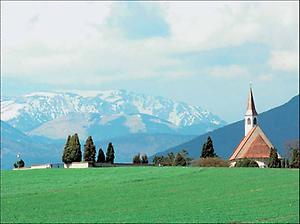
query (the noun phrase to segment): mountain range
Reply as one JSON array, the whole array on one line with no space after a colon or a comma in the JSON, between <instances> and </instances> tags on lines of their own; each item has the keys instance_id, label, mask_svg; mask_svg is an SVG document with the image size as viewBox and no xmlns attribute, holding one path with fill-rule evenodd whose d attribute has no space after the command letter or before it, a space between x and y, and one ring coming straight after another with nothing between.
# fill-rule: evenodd
<instances>
[{"instance_id":1,"label":"mountain range","mask_svg":"<svg viewBox=\"0 0 300 224\"><path fill-rule=\"evenodd\" d=\"M92 130L98 131L98 127L101 126L106 129L110 126L109 129L119 136L138 133L152 133L154 128L163 129L162 132L193 135L194 134L200 134L224 126L226 122L208 111L197 106L192 106L182 102L178 102L161 97L153 97L122 90L111 90L109 91L84 91L62 92L37 92L14 98L7 98L1 101L1 119L19 130L31 134L44 136L47 135L57 138L65 138L65 132L63 136L57 136L57 133L50 133L51 127L60 123L64 123L64 128L70 128L70 132L74 130L73 126L75 121L77 128L91 135L95 134ZM122 125L122 131L119 129Z\"/></svg>"},{"instance_id":2,"label":"mountain range","mask_svg":"<svg viewBox=\"0 0 300 224\"><path fill-rule=\"evenodd\" d=\"M281 156L286 156L287 152L286 148L289 141L299 140L299 94L285 104L262 113L258 115L258 123L259 125L271 141ZM202 145L206 142L208 135L212 138L216 154L223 158L228 159L244 136L244 120L240 120L240 121L230 124L215 130L199 136L189 141L174 147L171 147L167 150L156 154L159 155L165 155L169 152L177 152L185 149L192 158L199 158Z\"/></svg>"},{"instance_id":3,"label":"mountain range","mask_svg":"<svg viewBox=\"0 0 300 224\"><path fill-rule=\"evenodd\" d=\"M161 97L153 97L122 90L112 90L110 91L90 91L38 92L12 98L8 97L2 98L1 105L1 133L6 133L1 136L1 158L3 167L11 167L17 153L21 153L28 163L47 162L59 162L66 138L70 134L78 133L83 146L86 138L91 134L98 149L102 147L105 152L108 142L113 142L117 153L117 161L131 161L133 155L139 152L150 155L187 141L200 134L223 126L227 123L215 115L204 109Z\"/></svg>"},{"instance_id":4,"label":"mountain range","mask_svg":"<svg viewBox=\"0 0 300 224\"><path fill-rule=\"evenodd\" d=\"M14 98L2 98L1 105L1 167L7 169L11 168L16 159L16 154L20 153L27 164L53 162L60 162L63 149L67 135L78 132L82 147L87 136L92 135L97 149L102 148L105 152L108 143L113 142L116 153L116 161L123 162L130 162L136 153L144 153L148 155L165 154L171 151L176 152L184 149L188 151L191 157L198 158L202 145L206 140L208 136L212 137L216 152L220 156L227 159L243 137L244 129L244 121L242 120L229 125L217 116L201 108L159 97L151 97L122 90L115 91L81 92L44 92L34 93ZM260 114L258 118L259 124L278 150L280 154L284 155L284 144L290 140L299 139L299 95L283 105Z\"/></svg>"}]
</instances>

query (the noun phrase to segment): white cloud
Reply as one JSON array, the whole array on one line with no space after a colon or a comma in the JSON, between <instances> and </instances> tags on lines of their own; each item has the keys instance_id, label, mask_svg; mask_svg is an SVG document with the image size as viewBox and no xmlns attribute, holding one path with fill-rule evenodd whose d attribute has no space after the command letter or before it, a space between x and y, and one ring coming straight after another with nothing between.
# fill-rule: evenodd
<instances>
[{"instance_id":1,"label":"white cloud","mask_svg":"<svg viewBox=\"0 0 300 224\"><path fill-rule=\"evenodd\" d=\"M42 80L49 83L62 82L79 82L83 80L93 82L107 82L115 80L147 79L160 77L183 78L196 71L184 70L183 62L179 59L169 58L169 54L223 47L235 46L249 41L262 42L269 45L273 52L288 52L292 49L298 49L298 2L266 2L262 3L242 2L164 2L156 3L161 9L169 26L170 36L130 40L119 33L123 31L110 26L106 21L112 16L117 17L119 12L114 11L113 4L120 4L116 2L3 2L1 10L2 32L2 72L4 76L20 75L35 80ZM216 67L211 69L211 74L217 77L235 77L249 75L245 69L237 65L232 65L225 67ZM283 68L287 70L295 66L291 58L278 53L274 53L270 63L273 69ZM284 65L280 65L282 57L289 58L285 60ZM175 68L179 68L176 72Z\"/></svg>"},{"instance_id":2,"label":"white cloud","mask_svg":"<svg viewBox=\"0 0 300 224\"><path fill-rule=\"evenodd\" d=\"M97 31L89 24L102 24L109 15L111 2L92 2L88 3L82 2L4 2L2 5L2 36L4 44L10 46L22 45L32 42L42 42L50 46L55 46L61 44L67 44L71 43L75 44L80 41L88 40L91 36L96 35ZM32 24L34 22L34 29L28 29Z\"/></svg>"},{"instance_id":3,"label":"white cloud","mask_svg":"<svg viewBox=\"0 0 300 224\"><path fill-rule=\"evenodd\" d=\"M297 71L299 70L299 52L289 51L274 51L273 53L272 51L272 56L269 62L269 63L273 70L278 70L290 72Z\"/></svg>"},{"instance_id":4,"label":"white cloud","mask_svg":"<svg viewBox=\"0 0 300 224\"><path fill-rule=\"evenodd\" d=\"M209 73L213 76L216 77L232 78L245 77L249 75L249 72L244 67L237 65L232 65L228 66L220 66L212 68Z\"/></svg>"},{"instance_id":5,"label":"white cloud","mask_svg":"<svg viewBox=\"0 0 300 224\"><path fill-rule=\"evenodd\" d=\"M250 41L256 41L265 43L274 48L279 49L294 48L298 46L298 38L299 2L188 2L171 2L166 4L167 19L171 27L172 37L177 43L192 49L208 49L241 44Z\"/></svg>"}]
</instances>

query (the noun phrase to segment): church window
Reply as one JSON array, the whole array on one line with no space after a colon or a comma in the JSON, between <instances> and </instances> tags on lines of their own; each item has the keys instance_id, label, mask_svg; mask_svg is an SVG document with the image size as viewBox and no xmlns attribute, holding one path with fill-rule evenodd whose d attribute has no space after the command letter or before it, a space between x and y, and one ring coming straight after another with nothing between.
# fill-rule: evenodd
<instances>
[{"instance_id":1,"label":"church window","mask_svg":"<svg viewBox=\"0 0 300 224\"><path fill-rule=\"evenodd\" d=\"M251 119L249 117L247 120L247 124L250 125L251 123Z\"/></svg>"},{"instance_id":2,"label":"church window","mask_svg":"<svg viewBox=\"0 0 300 224\"><path fill-rule=\"evenodd\" d=\"M258 119L254 118L253 123L255 126L257 124L257 120Z\"/></svg>"}]
</instances>

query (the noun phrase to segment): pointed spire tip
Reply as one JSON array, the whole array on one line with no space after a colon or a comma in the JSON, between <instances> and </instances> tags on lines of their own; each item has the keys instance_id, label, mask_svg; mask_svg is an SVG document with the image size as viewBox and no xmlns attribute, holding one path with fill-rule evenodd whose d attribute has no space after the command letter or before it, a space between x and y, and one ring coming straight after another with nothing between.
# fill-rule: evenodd
<instances>
[{"instance_id":1,"label":"pointed spire tip","mask_svg":"<svg viewBox=\"0 0 300 224\"><path fill-rule=\"evenodd\" d=\"M247 106L247 110L246 114L251 115L257 115L257 114L255 106L254 99L252 91L252 83L250 83L250 89L249 93Z\"/></svg>"}]
</instances>

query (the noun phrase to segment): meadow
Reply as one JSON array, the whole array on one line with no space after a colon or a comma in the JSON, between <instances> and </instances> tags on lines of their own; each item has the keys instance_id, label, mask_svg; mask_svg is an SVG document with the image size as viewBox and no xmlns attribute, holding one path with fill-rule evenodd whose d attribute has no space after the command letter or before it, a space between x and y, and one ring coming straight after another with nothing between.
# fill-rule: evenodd
<instances>
[{"instance_id":1,"label":"meadow","mask_svg":"<svg viewBox=\"0 0 300 224\"><path fill-rule=\"evenodd\" d=\"M178 223L205 222L203 223L222 222L238 223L245 222L262 222L299 223L299 169L225 168L168 167L121 167L117 168L65 169L30 170L18 171L1 171L1 223L10 222L26 223L43 222L77 222L131 222L147 222Z\"/></svg>"}]
</instances>

